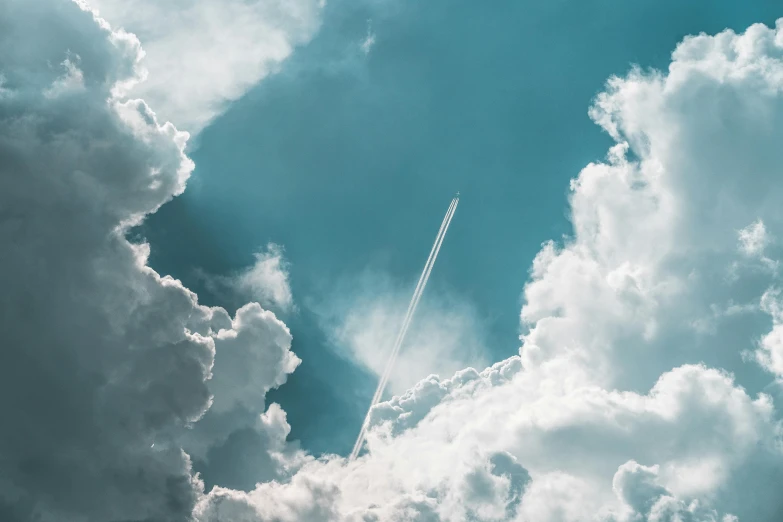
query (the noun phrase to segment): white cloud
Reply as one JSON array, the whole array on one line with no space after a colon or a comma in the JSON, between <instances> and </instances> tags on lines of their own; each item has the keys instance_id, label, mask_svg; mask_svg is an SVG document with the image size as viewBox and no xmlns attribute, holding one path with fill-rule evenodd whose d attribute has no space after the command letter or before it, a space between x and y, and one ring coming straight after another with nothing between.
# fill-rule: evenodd
<instances>
[{"instance_id":1,"label":"white cloud","mask_svg":"<svg viewBox=\"0 0 783 522\"><path fill-rule=\"evenodd\" d=\"M329 522L337 519L338 515L335 508L335 500L337 492L334 486L300 476L296 476L290 483L284 485L275 482L260 484L256 490L247 495L224 488L217 488L196 507L195 516L196 522L206 522L214 520L238 522L253 522L271 520L282 522L297 522L301 521L322 522Z\"/></svg>"},{"instance_id":2,"label":"white cloud","mask_svg":"<svg viewBox=\"0 0 783 522\"><path fill-rule=\"evenodd\" d=\"M258 302L267 308L282 313L289 313L296 310L290 285L290 265L285 257L283 247L270 242L263 250L254 254L255 262L250 266L229 275L222 275L210 274L199 269L198 275L210 293L220 298L221 302L225 303L234 304L238 307L248 299Z\"/></svg>"},{"instance_id":3,"label":"white cloud","mask_svg":"<svg viewBox=\"0 0 783 522\"><path fill-rule=\"evenodd\" d=\"M742 229L738 233L741 251L748 256L758 256L763 254L765 249L770 244L770 238L762 220L758 220Z\"/></svg>"},{"instance_id":4,"label":"white cloud","mask_svg":"<svg viewBox=\"0 0 783 522\"><path fill-rule=\"evenodd\" d=\"M6 79L4 75L0 73L0 99L8 98L12 95L12 91L9 89L5 88L6 83Z\"/></svg>"},{"instance_id":5,"label":"white cloud","mask_svg":"<svg viewBox=\"0 0 783 522\"><path fill-rule=\"evenodd\" d=\"M324 0L201 0L197 2L190 0L88 0L108 21L137 35L143 44L146 54L143 64L148 73L145 81L134 88L131 95L144 98L156 111L163 121L170 121L192 133L198 132L225 109L228 103L237 99L266 76L276 71L295 48L308 42L319 28Z\"/></svg>"},{"instance_id":6,"label":"white cloud","mask_svg":"<svg viewBox=\"0 0 783 522\"><path fill-rule=\"evenodd\" d=\"M765 335L761 340L757 349L754 353L756 360L764 367L779 378L783 378L783 302L781 302L780 290L777 288L771 288L762 296L761 303L761 307L763 311L769 314L773 321L773 325L772 330Z\"/></svg>"},{"instance_id":7,"label":"white cloud","mask_svg":"<svg viewBox=\"0 0 783 522\"><path fill-rule=\"evenodd\" d=\"M421 301L389 380L389 391L400 394L431 373L447 376L467 366L482 366L486 365L484 324L472 304L457 296L439 292L429 287ZM324 329L338 352L356 361L377 375L383 372L409 303L413 288L399 283L382 274L366 272L360 276L337 284L332 297L318 307Z\"/></svg>"},{"instance_id":8,"label":"white cloud","mask_svg":"<svg viewBox=\"0 0 783 522\"><path fill-rule=\"evenodd\" d=\"M256 305L246 305L232 320L223 309L199 306L197 296L170 277L162 277L146 265L150 246L129 244L124 231L182 191L194 165L184 153L187 136L170 124L161 125L144 100L127 100L122 95L138 78L141 47L134 35L112 31L107 23L72 2L12 0L4 5L4 21L0 41L4 96L0 96L0 240L5 247L0 254L0 323L5 351L0 377L4 427L0 432L0 518L9 521L161 520L186 522L202 493L202 482L192 473L190 458L179 447L184 432L203 416L213 398L220 411L237 404L253 409L254 427L278 442L288 431L284 415L272 405L261 418L265 390L282 382L299 360L290 352L290 334L282 323ZM244 370L229 384L225 371Z\"/></svg>"},{"instance_id":9,"label":"white cloud","mask_svg":"<svg viewBox=\"0 0 783 522\"><path fill-rule=\"evenodd\" d=\"M48 89L43 90L44 97L53 98L59 96L68 94L70 92L77 92L84 89L84 80L82 72L70 57L68 57L60 64L64 70L63 75L57 78ZM78 55L74 58L78 61Z\"/></svg>"},{"instance_id":10,"label":"white cloud","mask_svg":"<svg viewBox=\"0 0 783 522\"><path fill-rule=\"evenodd\" d=\"M749 260L755 260L762 269L773 272L777 271L780 262L768 257L765 253L773 243L773 239L762 221L759 219L742 229L738 231L739 246L740 252ZM739 262L735 262L731 269L732 275L736 274Z\"/></svg>"},{"instance_id":11,"label":"white cloud","mask_svg":"<svg viewBox=\"0 0 783 522\"><path fill-rule=\"evenodd\" d=\"M611 478L624 463L634 459L660 464L661 494L653 497L654 503L665 497L676 504L667 508L685 512L696 506L710 514L718 508L708 505L715 492L727 488L730 492L752 487L767 506L775 507L777 493L774 486L766 486L769 469L755 467L757 455L769 459L774 449L774 431L770 421L771 406L766 398L752 400L726 376L702 367L687 367L663 376L658 385L647 395L603 391L599 388L578 389L564 395L545 393L543 384L518 371L510 380L493 378L500 367L477 378L461 379L424 418L405 422L404 430L387 430L383 425L370 434L370 454L349 465L337 460L310 462L297 473L296 480L330 485L338 491L329 497L344 520L468 520L478 512L485 516L480 520L583 520L586 514L620 515L628 510L628 497L615 495ZM706 492L700 478L696 483L681 484L690 467L711 460L720 460L720 473ZM261 507L270 501L270 487L260 487L245 501ZM736 509L743 497L728 500L720 512ZM493 468L490 463L504 458L512 468ZM749 485L743 478L748 471L760 473ZM753 513L758 506L745 506L744 514ZM781 466L779 458L769 466ZM417 412L418 404L407 411ZM394 422L404 419L405 411Z\"/></svg>"},{"instance_id":12,"label":"white cloud","mask_svg":"<svg viewBox=\"0 0 783 522\"><path fill-rule=\"evenodd\" d=\"M302 361L290 351L292 337L288 328L270 312L262 309L256 302L244 306L238 310L234 319L211 330L216 352L211 378L208 383L209 391L214 398L210 408L200 420L186 432L180 441L189 454L204 460L209 449L223 443L230 434L240 428L268 425L272 432L288 431L284 416L271 426L270 418L258 425L258 415L265 410L265 395L271 389L280 386ZM226 313L217 309L222 316Z\"/></svg>"},{"instance_id":13,"label":"white cloud","mask_svg":"<svg viewBox=\"0 0 783 522\"><path fill-rule=\"evenodd\" d=\"M365 55L369 54L376 41L376 36L372 28L371 21L368 21L367 30L366 36L360 45L361 50Z\"/></svg>"},{"instance_id":14,"label":"white cloud","mask_svg":"<svg viewBox=\"0 0 783 522\"><path fill-rule=\"evenodd\" d=\"M613 480L613 489L623 505L619 512L608 516L605 520L611 522L646 520L650 522L674 522L678 521L701 522L736 522L736 516L729 514L721 516L714 510L703 508L698 501L686 503L675 497L665 488L658 484L659 466L646 467L632 460L620 466Z\"/></svg>"},{"instance_id":15,"label":"white cloud","mask_svg":"<svg viewBox=\"0 0 783 522\"><path fill-rule=\"evenodd\" d=\"M588 165L572 183L570 201L574 235L562 245L546 244L534 262L520 319L529 327L519 355L481 372L465 369L451 379L427 378L405 394L375 408L366 454L350 464L337 457L310 461L296 473L292 494L308 481L337 488L328 497L333 520L503 520L557 522L592 520L653 522L778 521L783 508L778 486L783 468L780 416L770 396L756 393L779 374L779 309L775 271L757 269L747 261L748 250L778 260L780 253L768 238L779 236L783 227L779 170L783 158L783 19L774 30L757 24L740 35L730 32L686 38L675 50L668 72L634 72L610 80L589 114L617 141L605 162ZM488 464L498 455L509 455L518 475L531 477L514 495L509 473L492 473ZM270 502L271 487L260 487L242 501L255 507ZM746 229L748 247L737 248L737 230ZM755 349L760 363L742 358L743 351ZM771 334L763 320L766 315L774 319ZM227 520L215 514L205 520Z\"/></svg>"},{"instance_id":16,"label":"white cloud","mask_svg":"<svg viewBox=\"0 0 783 522\"><path fill-rule=\"evenodd\" d=\"M270 243L265 251L255 254L256 261L253 266L238 275L235 279L233 285L240 292L257 301L277 308L283 311L290 311L293 306L293 299L289 281L289 265L284 256L282 248L278 245Z\"/></svg>"},{"instance_id":17,"label":"white cloud","mask_svg":"<svg viewBox=\"0 0 783 522\"><path fill-rule=\"evenodd\" d=\"M216 398L211 408L217 413L226 411L238 406L253 408L255 403L263 403L264 397L268 390L284 383L287 374L292 372L301 361L289 350L291 343L291 336L287 327L270 312L264 310L256 303L251 303L238 310L231 328L219 330L215 336L216 343L220 348L220 353L216 356L215 375L211 381L210 386ZM250 350L255 350L252 354L246 353Z\"/></svg>"}]
</instances>

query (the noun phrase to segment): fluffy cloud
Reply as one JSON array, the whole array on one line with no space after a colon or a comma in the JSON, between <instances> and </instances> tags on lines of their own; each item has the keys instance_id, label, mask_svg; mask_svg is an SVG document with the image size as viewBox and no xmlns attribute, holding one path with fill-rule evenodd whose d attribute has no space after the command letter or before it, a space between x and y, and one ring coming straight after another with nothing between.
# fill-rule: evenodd
<instances>
[{"instance_id":1,"label":"fluffy cloud","mask_svg":"<svg viewBox=\"0 0 783 522\"><path fill-rule=\"evenodd\" d=\"M153 0L88 0L111 24L135 33L144 45L146 55L143 62L146 80L133 88L133 95L141 97L154 107L163 121L170 121L195 134L223 111L229 102L237 99L267 75L274 72L296 47L309 41L318 29L325 0L300 0L290 1L268 0L179 0L160 2Z\"/></svg>"},{"instance_id":2,"label":"fluffy cloud","mask_svg":"<svg viewBox=\"0 0 783 522\"><path fill-rule=\"evenodd\" d=\"M0 254L0 322L4 337L4 360L0 374L5 429L0 430L0 519L12 521L189 520L203 488L179 442L184 432L206 412L213 398L221 411L239 404L263 408L263 391L282 382L298 361L290 352L290 333L274 316L252 304L240 310L233 321L224 310L201 307L195 295L171 277L161 277L146 265L149 246L129 244L123 233L183 189L194 164L183 153L187 137L170 124L161 125L145 102L125 97L140 76L141 47L135 36L115 30L80 4L55 0L40 2L13 0L5 3L0 62L3 79L0 100L0 240L5 246ZM271 407L257 425L279 439L287 426L279 411ZM242 367L236 386L229 386L227 372L233 372ZM248 383L262 382L258 391ZM221 352L213 367L216 348Z\"/></svg>"},{"instance_id":3,"label":"fluffy cloud","mask_svg":"<svg viewBox=\"0 0 783 522\"><path fill-rule=\"evenodd\" d=\"M467 368L448 380L430 376L407 392L374 408L366 453L353 463L334 457L306 462L290 482L291 494L310 484L335 487L328 496L332 520L454 520L700 522L776 522L783 512L779 489L783 471L780 416L770 396L759 392L781 374L780 309L776 266L782 250L774 241L783 228L778 171L783 159L783 20L773 29L757 24L742 34L727 32L686 38L675 50L668 72L632 70L627 76L611 78L589 113L616 141L605 162L588 165L572 183L570 199L573 236L562 244L544 244L532 267L521 318L527 330L519 355L480 372ZM241 498L249 506L271 505L272 486L264 486ZM281 515L265 513L252 520L295 519L280 506ZM507 462L506 473L492 466L499 458ZM216 494L201 501L206 507L222 498ZM228 520L214 513L205 520Z\"/></svg>"},{"instance_id":4,"label":"fluffy cloud","mask_svg":"<svg viewBox=\"0 0 783 522\"><path fill-rule=\"evenodd\" d=\"M769 235L764 224L761 220L758 220L745 228L740 230L738 234L741 251L748 256L758 256L763 255L764 249L769 245L770 241Z\"/></svg>"},{"instance_id":5,"label":"fluffy cloud","mask_svg":"<svg viewBox=\"0 0 783 522\"><path fill-rule=\"evenodd\" d=\"M562 247L548 245L536 259L521 319L532 326L522 352L528 365L555 369L566 356L580 358L591 372L572 377L578 381L596 381L609 385L630 386L641 378L651 381L669 366L700 359L714 366L734 368L740 365L741 340L719 334L731 328L729 319L712 325L713 336L704 337L697 325L717 321L715 312L739 305L756 304L773 276L745 259L749 256L777 256L781 253L769 241L781 224L776 202L781 189L774 172L781 159L777 140L780 130L780 39L778 31L755 25L741 36L728 32L712 37L703 35L686 39L676 50L668 74L633 71L625 78L612 78L590 113L618 142L607 163L588 166L573 183L571 201L575 238ZM741 248L737 253L737 230Z\"/></svg>"},{"instance_id":6,"label":"fluffy cloud","mask_svg":"<svg viewBox=\"0 0 783 522\"><path fill-rule=\"evenodd\" d=\"M235 318L212 335L215 347L215 357L212 377L207 384L213 400L209 409L196 423L189 426L176 440L201 466L207 483L239 488L252 488L257 482L279 478L286 473L288 468L295 465L299 454L296 448L285 444L290 429L285 414L277 404L271 404L266 412L265 396L268 391L283 384L301 361L290 351L292 338L287 326L255 302L244 306L237 311ZM241 458L237 458L236 452L242 452Z\"/></svg>"},{"instance_id":7,"label":"fluffy cloud","mask_svg":"<svg viewBox=\"0 0 783 522\"><path fill-rule=\"evenodd\" d=\"M757 349L754 354L757 361L764 367L779 378L783 378L783 303L781 302L780 291L778 288L771 288L762 296L761 303L761 309L772 317L773 321L773 328L761 340Z\"/></svg>"},{"instance_id":8,"label":"fluffy cloud","mask_svg":"<svg viewBox=\"0 0 783 522\"><path fill-rule=\"evenodd\" d=\"M335 503L338 493L334 486L320 481L312 480L301 475L294 478L292 482L283 485L275 482L261 484L252 492L246 495L224 488L215 488L207 499L202 500L194 512L196 522L206 522L214 520L238 522L255 522L263 520L286 522L310 521L315 522L328 522L339 518Z\"/></svg>"},{"instance_id":9,"label":"fluffy cloud","mask_svg":"<svg viewBox=\"0 0 783 522\"><path fill-rule=\"evenodd\" d=\"M296 310L290 285L290 266L285 257L283 247L270 242L262 251L255 253L255 260L254 264L231 275L221 275L209 274L202 271L198 274L204 282L205 286L211 293L220 297L222 302L243 302L247 299L251 299L260 303L266 307L284 313Z\"/></svg>"},{"instance_id":10,"label":"fluffy cloud","mask_svg":"<svg viewBox=\"0 0 783 522\"><path fill-rule=\"evenodd\" d=\"M208 383L209 391L214 398L208 413L187 433L185 446L191 455L202 456L214 444L221 442L239 427L254 424L259 413L265 409L265 396L268 391L284 383L287 377L301 362L290 350L291 336L287 327L270 312L262 309L256 302L244 306L238 310L234 319L211 335L216 349L213 374Z\"/></svg>"},{"instance_id":11,"label":"fluffy cloud","mask_svg":"<svg viewBox=\"0 0 783 522\"><path fill-rule=\"evenodd\" d=\"M617 496L623 503L622 514L617 516L611 515L605 520L609 522L639 520L646 520L650 522L736 522L737 518L732 515L725 515L721 517L713 510L702 508L697 500L687 504L672 496L670 492L657 482L659 470L657 466L647 467L641 465L634 461L629 461L619 468L613 479L613 488Z\"/></svg>"},{"instance_id":12,"label":"fluffy cloud","mask_svg":"<svg viewBox=\"0 0 783 522\"><path fill-rule=\"evenodd\" d=\"M255 264L237 276L235 284L239 291L258 301L278 308L285 311L291 310L293 306L293 300L289 282L289 265L284 257L282 248L275 244L269 244L265 251L255 254Z\"/></svg>"}]
</instances>

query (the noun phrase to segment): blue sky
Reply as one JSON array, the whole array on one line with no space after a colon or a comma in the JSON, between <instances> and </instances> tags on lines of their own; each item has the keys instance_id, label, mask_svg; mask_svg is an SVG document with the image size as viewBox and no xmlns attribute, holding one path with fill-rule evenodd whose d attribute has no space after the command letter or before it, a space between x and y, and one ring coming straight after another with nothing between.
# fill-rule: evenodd
<instances>
[{"instance_id":1,"label":"blue sky","mask_svg":"<svg viewBox=\"0 0 783 522\"><path fill-rule=\"evenodd\" d=\"M152 243L152 267L180 278L208 304L232 305L207 296L196 270L225 274L252 263L252 254L271 241L283 245L291 267L291 286L300 311L285 318L294 336L293 349L304 361L285 386L270 395L287 410L293 437L314 453L349 451L377 378L339 354L342 350L326 337L312 308L329 299L335 278L357 286L364 270L386 273L404 288L412 288L452 193L462 191L461 204L425 297L448 291L473 304L485 327L483 347L490 362L517 353L521 294L532 261L542 242L569 234L567 184L588 162L602 160L612 139L588 118L587 109L610 75L624 75L633 64L666 69L673 47L686 35L744 27L758 20L772 25L780 10L771 2L692 1L499 3L491 9L477 2L387 2L357 3L338 1L327 4L322 28L312 41L283 63L279 72L253 89L202 132L191 155L197 165L187 191L147 220L142 234ZM376 39L367 56L360 48L370 31Z\"/></svg>"}]
</instances>

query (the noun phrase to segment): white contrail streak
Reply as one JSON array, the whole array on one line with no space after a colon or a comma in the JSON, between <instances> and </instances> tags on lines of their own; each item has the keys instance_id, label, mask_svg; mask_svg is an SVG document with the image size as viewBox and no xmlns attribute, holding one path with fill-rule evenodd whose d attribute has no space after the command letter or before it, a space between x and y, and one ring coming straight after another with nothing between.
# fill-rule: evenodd
<instances>
[{"instance_id":1,"label":"white contrail streak","mask_svg":"<svg viewBox=\"0 0 783 522\"><path fill-rule=\"evenodd\" d=\"M437 256L437 250L447 227L454 209L456 205L453 199L444 218L433 245L410 302L388 360L380 379L371 403L371 406L377 403L381 397L396 358L397 349L402 342L409 323L412 318L413 314L418 303L418 298L421 294L431 266L434 262L434 257Z\"/></svg>"},{"instance_id":2,"label":"white contrail streak","mask_svg":"<svg viewBox=\"0 0 783 522\"><path fill-rule=\"evenodd\" d=\"M443 241L459 202L459 197L455 197L452 201L443 220L410 302L388 360L385 366L361 429L349 458L349 460L354 460L359 454L365 438L370 411L380 400L387 384L409 327L428 280Z\"/></svg>"},{"instance_id":3,"label":"white contrail streak","mask_svg":"<svg viewBox=\"0 0 783 522\"><path fill-rule=\"evenodd\" d=\"M394 365L401 346L423 291L446 232L458 202L455 198L451 203L442 223L428 258L408 307L406 314L402 323L388 360L378 384L367 414L380 401ZM351 454L351 460L355 459L361 449L367 427L368 417L366 415L361 430Z\"/></svg>"},{"instance_id":4,"label":"white contrail streak","mask_svg":"<svg viewBox=\"0 0 783 522\"><path fill-rule=\"evenodd\" d=\"M441 234L436 239L431 255L429 264L424 266L425 268L420 278L421 284L417 292L415 292L410 306L410 312L403 323L392 353L386 366L379 393L375 401L379 401L389 378L403 341L413 318L414 314L422 295L428 280L447 230L449 226L457 205L457 201L454 201L450 213L447 213L447 220Z\"/></svg>"}]
</instances>

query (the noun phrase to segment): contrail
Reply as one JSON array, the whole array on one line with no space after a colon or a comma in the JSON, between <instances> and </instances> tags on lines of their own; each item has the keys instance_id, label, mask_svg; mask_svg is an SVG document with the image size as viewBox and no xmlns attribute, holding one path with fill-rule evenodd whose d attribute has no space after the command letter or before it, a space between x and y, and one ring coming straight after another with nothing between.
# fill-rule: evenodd
<instances>
[{"instance_id":1,"label":"contrail","mask_svg":"<svg viewBox=\"0 0 783 522\"><path fill-rule=\"evenodd\" d=\"M398 348L402 343L407 327L411 320L424 286L438 249L444 235L455 206L455 201L452 200L437 235L426 263L413 294L388 360L380 379L371 403L371 406L376 404L380 400L394 364Z\"/></svg>"},{"instance_id":2,"label":"contrail","mask_svg":"<svg viewBox=\"0 0 783 522\"><path fill-rule=\"evenodd\" d=\"M443 220L428 258L415 289L388 360L383 371L361 429L349 458L349 460L354 460L359 454L365 438L370 411L381 399L395 362L424 290L444 239L459 202L459 193L451 202Z\"/></svg>"},{"instance_id":3,"label":"contrail","mask_svg":"<svg viewBox=\"0 0 783 522\"><path fill-rule=\"evenodd\" d=\"M376 401L380 401L384 389L387 383L404 339L424 290L435 262L437 256L454 213L458 202L455 198L451 207L444 220L445 226L442 225L442 230L436 240L425 268L420 278L420 285L414 293L411 303L409 306L410 311L407 316L402 325L391 355L387 363L381 385Z\"/></svg>"}]
</instances>

